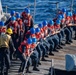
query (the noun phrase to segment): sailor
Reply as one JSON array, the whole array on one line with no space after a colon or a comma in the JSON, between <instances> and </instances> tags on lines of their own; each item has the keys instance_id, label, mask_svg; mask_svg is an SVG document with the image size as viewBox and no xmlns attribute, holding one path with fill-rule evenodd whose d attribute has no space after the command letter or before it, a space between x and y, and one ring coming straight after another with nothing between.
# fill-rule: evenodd
<instances>
[{"instance_id":1,"label":"sailor","mask_svg":"<svg viewBox=\"0 0 76 75\"><path fill-rule=\"evenodd\" d=\"M59 45L58 45L61 49L62 47L61 46L62 36L60 32L60 28L61 20L58 18L56 21L55 27L56 31L59 31L57 34L59 38Z\"/></svg>"},{"instance_id":2,"label":"sailor","mask_svg":"<svg viewBox=\"0 0 76 75\"><path fill-rule=\"evenodd\" d=\"M30 56L29 58L30 55L29 54L32 42L32 39L29 38L29 39L23 41L19 47L18 48L17 57L21 60L21 64L18 72L22 74L22 73L26 67L26 73L32 73L29 71L30 63L31 65L30 60ZM27 58L27 57L29 57L28 61ZM27 61L27 65L26 63Z\"/></svg>"},{"instance_id":3,"label":"sailor","mask_svg":"<svg viewBox=\"0 0 76 75\"><path fill-rule=\"evenodd\" d=\"M32 60L32 65L34 66L33 69L35 71L39 71L39 69L37 68L39 60L38 55L37 49L36 48L37 44L37 40L34 36L32 39L31 50L30 54L31 53L32 53L30 57ZM33 50L33 54L32 52Z\"/></svg>"},{"instance_id":4,"label":"sailor","mask_svg":"<svg viewBox=\"0 0 76 75\"><path fill-rule=\"evenodd\" d=\"M18 22L16 21L16 17L12 16L14 17L11 17L11 20L8 25L7 28L11 28L13 30L13 34L11 35L12 37L13 42L16 49L17 49L18 45L17 47L18 43L18 41L17 41L19 37L19 33Z\"/></svg>"},{"instance_id":5,"label":"sailor","mask_svg":"<svg viewBox=\"0 0 76 75\"><path fill-rule=\"evenodd\" d=\"M65 8L64 7L61 11L61 14L63 18L61 21L62 25L62 27L64 30L64 32L66 36L65 35L66 42L64 43L69 44L70 44L71 36L70 30L66 27L68 26L66 26L68 21L66 19L67 16L69 16L69 12L68 14ZM69 17L69 19L70 19L70 18Z\"/></svg>"},{"instance_id":6,"label":"sailor","mask_svg":"<svg viewBox=\"0 0 76 75\"><path fill-rule=\"evenodd\" d=\"M13 33L12 29L10 28L9 27L6 31L6 35L7 34L11 36ZM12 47L10 47L10 51L11 49L10 54L10 59L11 61L14 53L14 52Z\"/></svg>"},{"instance_id":7,"label":"sailor","mask_svg":"<svg viewBox=\"0 0 76 75\"><path fill-rule=\"evenodd\" d=\"M45 20L42 22L43 26L42 28L44 32L44 35L43 46L44 44L47 49L45 50L49 51L50 48L50 44L46 38L47 37L49 33L48 30L48 25L47 27L48 24L46 20Z\"/></svg>"},{"instance_id":8,"label":"sailor","mask_svg":"<svg viewBox=\"0 0 76 75\"><path fill-rule=\"evenodd\" d=\"M35 35L36 32L34 27L33 27L28 31L27 32L25 35L25 38L23 39L26 39L30 37L32 38L36 38L36 33ZM41 50L37 48L39 45L40 44L38 44L35 49L37 50L39 58L38 56L38 59L40 59L41 55ZM40 64L40 61L37 63Z\"/></svg>"},{"instance_id":9,"label":"sailor","mask_svg":"<svg viewBox=\"0 0 76 75\"><path fill-rule=\"evenodd\" d=\"M10 13L10 17L5 23L5 25L9 25L7 24L11 21L11 17L16 16L16 13L13 9Z\"/></svg>"},{"instance_id":10,"label":"sailor","mask_svg":"<svg viewBox=\"0 0 76 75\"><path fill-rule=\"evenodd\" d=\"M30 14L30 9L26 8L25 9L23 13L22 11L22 16L21 14L22 18L25 28L25 33L29 30L30 30L31 27L33 27L33 19L31 15Z\"/></svg>"},{"instance_id":11,"label":"sailor","mask_svg":"<svg viewBox=\"0 0 76 75\"><path fill-rule=\"evenodd\" d=\"M49 53L49 55L54 55L52 52L54 49L55 44L54 43L53 39L52 39L55 32L54 25L53 19L52 21L51 19L48 23L49 33L50 36L48 37L48 41L51 45Z\"/></svg>"},{"instance_id":12,"label":"sailor","mask_svg":"<svg viewBox=\"0 0 76 75\"><path fill-rule=\"evenodd\" d=\"M18 47L23 40L24 32L24 31L23 27L24 29L23 24L21 17L19 13L16 13L16 20L18 23L19 35L19 37L17 41L18 41Z\"/></svg>"},{"instance_id":13,"label":"sailor","mask_svg":"<svg viewBox=\"0 0 76 75\"><path fill-rule=\"evenodd\" d=\"M44 32L44 38L47 38L45 39L43 41L43 45L45 45L47 47L46 52L47 50L47 55L45 56L47 56L49 52L50 55L54 55L52 53L52 51L54 47L54 43L51 38L50 36L49 38L50 33L49 30L47 21L43 21L42 25L43 23L43 28L42 28ZM48 36L48 37L47 37L47 36Z\"/></svg>"},{"instance_id":14,"label":"sailor","mask_svg":"<svg viewBox=\"0 0 76 75\"><path fill-rule=\"evenodd\" d=\"M64 15L63 14L59 14L57 18L59 21L60 19L60 34L61 40L60 45L64 45L66 44L62 42L64 39L65 34L64 31L64 25L63 24L65 20L64 19Z\"/></svg>"},{"instance_id":15,"label":"sailor","mask_svg":"<svg viewBox=\"0 0 76 75\"><path fill-rule=\"evenodd\" d=\"M76 10L74 10L73 17L73 23L76 24ZM75 35L74 40L76 40L76 26L73 27L73 28L75 32Z\"/></svg>"},{"instance_id":16,"label":"sailor","mask_svg":"<svg viewBox=\"0 0 76 75\"><path fill-rule=\"evenodd\" d=\"M70 13L68 12L66 12L66 16L65 21L66 29L65 27L64 31L66 35L66 44L68 44L72 43L72 38L70 28L69 23L70 25Z\"/></svg>"},{"instance_id":17,"label":"sailor","mask_svg":"<svg viewBox=\"0 0 76 75\"><path fill-rule=\"evenodd\" d=\"M73 28L73 23L72 25L73 21L73 15L71 11L69 13L69 19L70 17L69 24L68 29L69 29L71 34L71 38L70 42L72 43L73 41L72 40L72 36L73 32L72 34ZM71 27L70 25L71 23Z\"/></svg>"},{"instance_id":18,"label":"sailor","mask_svg":"<svg viewBox=\"0 0 76 75\"><path fill-rule=\"evenodd\" d=\"M36 37L38 42L40 42L37 47L38 52L40 52L40 54L42 50L42 58L41 60L43 61L46 61L45 57L46 51L47 50L45 45L42 44L44 43L40 40L41 38L40 28L36 28Z\"/></svg>"},{"instance_id":19,"label":"sailor","mask_svg":"<svg viewBox=\"0 0 76 75\"><path fill-rule=\"evenodd\" d=\"M60 23L61 31L60 32L62 36L62 39L63 41L65 36L64 29L65 26L64 25L65 19L63 14L61 14L62 18L61 16L61 25ZM61 45L63 45L62 42ZM65 44L64 43L64 45L65 45Z\"/></svg>"},{"instance_id":20,"label":"sailor","mask_svg":"<svg viewBox=\"0 0 76 75\"><path fill-rule=\"evenodd\" d=\"M0 59L1 63L0 61L1 65L1 75L7 75L8 75L8 71L10 67L10 55L9 50L10 46L15 52L15 49L11 38L10 35L9 35L4 32L0 32ZM0 21L0 28L4 27L4 22ZM5 70L5 66L6 66L6 70ZM5 74L3 73L5 72Z\"/></svg>"}]
</instances>

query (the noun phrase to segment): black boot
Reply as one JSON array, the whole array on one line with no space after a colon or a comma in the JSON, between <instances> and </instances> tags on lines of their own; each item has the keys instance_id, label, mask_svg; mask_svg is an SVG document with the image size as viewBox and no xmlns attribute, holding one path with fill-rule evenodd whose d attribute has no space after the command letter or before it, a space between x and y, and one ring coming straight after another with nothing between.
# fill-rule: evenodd
<instances>
[{"instance_id":1,"label":"black boot","mask_svg":"<svg viewBox=\"0 0 76 75\"><path fill-rule=\"evenodd\" d=\"M52 52L49 52L49 55L55 56L54 55Z\"/></svg>"},{"instance_id":2,"label":"black boot","mask_svg":"<svg viewBox=\"0 0 76 75\"><path fill-rule=\"evenodd\" d=\"M56 48L52 51L58 52L58 50Z\"/></svg>"},{"instance_id":3,"label":"black boot","mask_svg":"<svg viewBox=\"0 0 76 75\"><path fill-rule=\"evenodd\" d=\"M68 41L66 41L66 44L72 44Z\"/></svg>"},{"instance_id":4,"label":"black boot","mask_svg":"<svg viewBox=\"0 0 76 75\"><path fill-rule=\"evenodd\" d=\"M73 41L71 40L68 41L71 43L73 43Z\"/></svg>"},{"instance_id":5,"label":"black boot","mask_svg":"<svg viewBox=\"0 0 76 75\"><path fill-rule=\"evenodd\" d=\"M29 67L26 67L26 73L31 73L33 72L29 71Z\"/></svg>"},{"instance_id":6,"label":"black boot","mask_svg":"<svg viewBox=\"0 0 76 75\"><path fill-rule=\"evenodd\" d=\"M61 45L64 46L65 46L65 43L61 42Z\"/></svg>"},{"instance_id":7,"label":"black boot","mask_svg":"<svg viewBox=\"0 0 76 75\"><path fill-rule=\"evenodd\" d=\"M74 40L76 40L76 37L74 37Z\"/></svg>"},{"instance_id":8,"label":"black boot","mask_svg":"<svg viewBox=\"0 0 76 75\"><path fill-rule=\"evenodd\" d=\"M41 65L41 62L38 62L38 65Z\"/></svg>"},{"instance_id":9,"label":"black boot","mask_svg":"<svg viewBox=\"0 0 76 75\"><path fill-rule=\"evenodd\" d=\"M36 67L34 67L33 70L36 71L41 71Z\"/></svg>"},{"instance_id":10,"label":"black boot","mask_svg":"<svg viewBox=\"0 0 76 75\"><path fill-rule=\"evenodd\" d=\"M64 48L60 45L59 44L60 49L62 49Z\"/></svg>"}]
</instances>

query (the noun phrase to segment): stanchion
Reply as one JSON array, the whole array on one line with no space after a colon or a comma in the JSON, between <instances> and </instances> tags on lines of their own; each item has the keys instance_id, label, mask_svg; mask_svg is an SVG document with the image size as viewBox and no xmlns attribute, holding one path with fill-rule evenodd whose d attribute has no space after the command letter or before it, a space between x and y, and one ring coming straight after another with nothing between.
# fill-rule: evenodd
<instances>
[{"instance_id":1,"label":"stanchion","mask_svg":"<svg viewBox=\"0 0 76 75\"><path fill-rule=\"evenodd\" d=\"M49 71L49 75L57 75L55 74L54 65L54 59L52 59L51 62L51 67Z\"/></svg>"}]
</instances>

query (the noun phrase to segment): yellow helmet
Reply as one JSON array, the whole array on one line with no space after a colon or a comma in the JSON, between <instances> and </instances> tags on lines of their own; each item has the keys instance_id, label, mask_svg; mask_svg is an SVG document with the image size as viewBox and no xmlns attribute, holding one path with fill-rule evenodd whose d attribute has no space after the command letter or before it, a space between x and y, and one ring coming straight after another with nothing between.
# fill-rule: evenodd
<instances>
[{"instance_id":1,"label":"yellow helmet","mask_svg":"<svg viewBox=\"0 0 76 75\"><path fill-rule=\"evenodd\" d=\"M13 32L11 28L9 28L5 31L9 34L13 34Z\"/></svg>"}]
</instances>

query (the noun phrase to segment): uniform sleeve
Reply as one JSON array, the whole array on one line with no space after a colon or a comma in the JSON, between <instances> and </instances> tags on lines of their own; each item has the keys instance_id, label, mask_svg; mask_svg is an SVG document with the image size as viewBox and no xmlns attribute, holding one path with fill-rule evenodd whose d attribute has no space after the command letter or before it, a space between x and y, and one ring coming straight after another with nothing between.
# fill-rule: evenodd
<instances>
[{"instance_id":1,"label":"uniform sleeve","mask_svg":"<svg viewBox=\"0 0 76 75\"><path fill-rule=\"evenodd\" d=\"M13 49L11 50L15 51L15 49L12 39L9 40L9 46L10 50Z\"/></svg>"}]
</instances>

